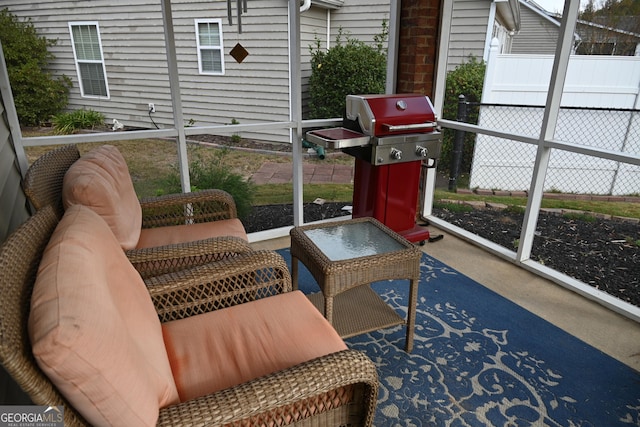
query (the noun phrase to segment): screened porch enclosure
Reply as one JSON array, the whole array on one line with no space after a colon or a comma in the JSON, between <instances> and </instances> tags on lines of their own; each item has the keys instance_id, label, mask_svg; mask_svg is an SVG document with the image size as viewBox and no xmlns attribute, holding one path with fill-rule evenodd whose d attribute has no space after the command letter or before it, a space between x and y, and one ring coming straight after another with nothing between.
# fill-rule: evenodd
<instances>
[{"instance_id":1,"label":"screened porch enclosure","mask_svg":"<svg viewBox=\"0 0 640 427\"><path fill-rule=\"evenodd\" d=\"M611 149L579 144L565 140L556 132L571 48L571 38L576 24L579 2L571 0L565 3L561 32L544 103L538 134L524 135L514 131L465 124L442 119L438 122L443 128L460 129L486 137L515 142L527 147L532 153L526 210L519 238L519 245L516 251L504 248L432 216L433 191L435 176L427 174L423 188L421 214L435 225L458 235L519 266L549 279L632 319L640 321L640 309L609 296L585 284L531 260L531 251L549 167L555 154L566 152L621 164L633 169L640 166L640 154L636 151L623 152ZM182 190L188 192L191 186L188 170L187 141L190 136L213 133L229 134L271 129L288 133L292 152L291 168L293 179L291 196L294 213L293 226L305 224L303 212L303 128L340 125L342 119L302 120L301 75L301 51L306 48L300 44L300 5L298 1L286 1L288 28L289 71L290 91L288 95L289 117L288 121L216 126L183 127L186 118L183 113L184 98L180 87L179 60L176 54L176 41L172 24L174 18L171 0L161 0L166 46L167 76L169 82L174 126L170 128L119 133L113 132L84 135L34 137L23 137L18 130L20 126L14 113L8 107L7 112L17 159L23 174L28 165L24 147L93 142L106 143L116 141L149 138L169 138L175 141ZM446 59L449 46L449 29L452 19L453 0L440 2L442 26L439 31L438 60L434 80L433 100L437 115L441 116L445 91ZM395 63L403 48L398 43L402 4L398 1L392 1L388 16L390 25L387 76L387 93L395 92L399 66ZM290 227L252 234L249 239L256 241L287 235ZM3 99L9 99L8 80L3 68L2 83ZM94 88L88 79L87 86L99 91L109 91L108 87ZM209 66L215 68L215 62L203 61Z\"/></svg>"}]
</instances>

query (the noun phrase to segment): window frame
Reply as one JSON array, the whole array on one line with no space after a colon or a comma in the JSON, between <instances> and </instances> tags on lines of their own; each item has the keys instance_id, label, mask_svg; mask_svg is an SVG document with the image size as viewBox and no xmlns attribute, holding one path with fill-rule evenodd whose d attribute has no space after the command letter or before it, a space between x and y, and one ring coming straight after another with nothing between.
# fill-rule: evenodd
<instances>
[{"instance_id":1,"label":"window frame","mask_svg":"<svg viewBox=\"0 0 640 427\"><path fill-rule=\"evenodd\" d=\"M199 74L204 75L225 75L224 41L223 38L222 19L217 18L215 19L194 19L197 56L198 60L198 66ZM219 46L207 45L202 45L200 42L200 36L199 25L202 24L217 24L219 31ZM204 50L218 50L220 53L220 57L221 71L208 71L203 69L202 52Z\"/></svg>"},{"instance_id":2,"label":"window frame","mask_svg":"<svg viewBox=\"0 0 640 427\"><path fill-rule=\"evenodd\" d=\"M110 99L110 93L102 43L99 22L97 21L73 21L68 23L71 45L73 53L76 71L81 94L81 97L97 99ZM79 59L76 49L76 42L74 38L73 29L75 27L80 27L82 26L94 26L96 30L101 59L97 60ZM81 69L81 64L100 64L102 69L106 94L104 95L87 94L84 87Z\"/></svg>"}]
</instances>

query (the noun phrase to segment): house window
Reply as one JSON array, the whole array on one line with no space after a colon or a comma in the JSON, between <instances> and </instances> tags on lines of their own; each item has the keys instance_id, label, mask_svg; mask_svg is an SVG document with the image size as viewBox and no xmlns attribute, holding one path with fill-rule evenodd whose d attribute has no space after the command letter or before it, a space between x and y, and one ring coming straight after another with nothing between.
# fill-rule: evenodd
<instances>
[{"instance_id":1,"label":"house window","mask_svg":"<svg viewBox=\"0 0 640 427\"><path fill-rule=\"evenodd\" d=\"M196 20L195 22L199 70L201 74L213 74L220 75L224 74L223 41L221 19L214 20Z\"/></svg>"},{"instance_id":2,"label":"house window","mask_svg":"<svg viewBox=\"0 0 640 427\"><path fill-rule=\"evenodd\" d=\"M80 84L81 94L84 97L92 97L109 98L109 93L100 37L99 27L97 22L80 22L76 23L69 23L76 68Z\"/></svg>"}]
</instances>

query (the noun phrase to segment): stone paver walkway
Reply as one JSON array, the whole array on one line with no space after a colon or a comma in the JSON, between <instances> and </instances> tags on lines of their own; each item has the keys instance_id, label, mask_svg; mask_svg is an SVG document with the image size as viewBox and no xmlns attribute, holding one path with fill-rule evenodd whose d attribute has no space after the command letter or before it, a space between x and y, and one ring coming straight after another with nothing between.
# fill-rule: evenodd
<instances>
[{"instance_id":1,"label":"stone paver walkway","mask_svg":"<svg viewBox=\"0 0 640 427\"><path fill-rule=\"evenodd\" d=\"M353 166L349 165L322 163L303 163L303 182L306 184L311 183L315 184L330 183L343 183L348 184L353 182ZM292 182L293 176L292 163L281 163L265 162L257 172L253 174L251 179L255 184L259 185L271 183L278 184Z\"/></svg>"},{"instance_id":2,"label":"stone paver walkway","mask_svg":"<svg viewBox=\"0 0 640 427\"><path fill-rule=\"evenodd\" d=\"M352 165L321 163L303 163L303 183L310 183L353 183L354 174ZM291 163L282 163L266 162L261 167L252 177L252 181L257 185L272 183L278 184L292 182L293 175ZM556 193L545 193L544 197L550 199L574 199L586 201L603 201L640 203L640 196L609 196ZM456 193L485 195L521 197L527 197L527 192L515 192L479 189L471 189L457 188ZM439 172L435 188L448 188L448 178ZM635 222L640 220L635 217ZM476 202L481 204L485 202Z\"/></svg>"}]
</instances>

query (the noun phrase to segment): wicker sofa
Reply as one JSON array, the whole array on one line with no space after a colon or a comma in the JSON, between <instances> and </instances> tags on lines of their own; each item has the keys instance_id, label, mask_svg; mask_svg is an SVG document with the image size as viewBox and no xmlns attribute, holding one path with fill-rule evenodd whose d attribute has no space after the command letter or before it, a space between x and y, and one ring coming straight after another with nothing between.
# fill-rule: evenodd
<instances>
[{"instance_id":1,"label":"wicker sofa","mask_svg":"<svg viewBox=\"0 0 640 427\"><path fill-rule=\"evenodd\" d=\"M254 251L178 272L153 277L144 281L131 265L105 221L93 211L81 206L70 207L60 221L51 206L41 209L6 240L0 250L0 291L5 296L0 304L0 360L3 366L37 405L64 405L65 425L296 425L305 426L372 425L378 387L375 365L361 353L347 349L335 332L299 292L291 292L290 275L281 257L271 251Z\"/></svg>"}]
</instances>

